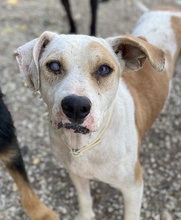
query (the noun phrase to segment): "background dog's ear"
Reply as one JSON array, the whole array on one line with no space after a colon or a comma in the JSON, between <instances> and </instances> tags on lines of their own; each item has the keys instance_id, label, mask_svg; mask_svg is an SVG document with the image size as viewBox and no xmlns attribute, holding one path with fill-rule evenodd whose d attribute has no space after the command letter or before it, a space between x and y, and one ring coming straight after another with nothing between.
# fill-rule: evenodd
<instances>
[{"instance_id":1,"label":"background dog's ear","mask_svg":"<svg viewBox=\"0 0 181 220\"><path fill-rule=\"evenodd\" d=\"M162 50L157 47L138 37L136 37L129 35L125 35L125 36L109 38L108 37L107 41L111 46L115 52L118 57L119 58L124 60L125 62L125 68L123 72L126 72L131 70L135 70L135 71L141 68L147 57L148 57L150 63L155 70L159 72L163 71L165 62L165 58L164 53Z\"/></svg>"},{"instance_id":2,"label":"background dog's ear","mask_svg":"<svg viewBox=\"0 0 181 220\"><path fill-rule=\"evenodd\" d=\"M15 55L19 66L20 71L24 78L26 83L30 89L35 90L35 91L39 90L40 85L39 66L39 60L43 51L48 44L53 38L57 34L50 32L45 31L40 37L29 42L20 47L15 51Z\"/></svg>"}]
</instances>

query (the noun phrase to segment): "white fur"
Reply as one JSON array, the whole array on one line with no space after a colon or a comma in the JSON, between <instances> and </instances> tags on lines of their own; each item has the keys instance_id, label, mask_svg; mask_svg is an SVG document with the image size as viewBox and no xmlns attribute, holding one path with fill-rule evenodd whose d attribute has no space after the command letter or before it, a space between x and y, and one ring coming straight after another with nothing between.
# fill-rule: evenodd
<instances>
[{"instance_id":1,"label":"white fur","mask_svg":"<svg viewBox=\"0 0 181 220\"><path fill-rule=\"evenodd\" d=\"M150 43L159 47L166 51L168 50L171 54L173 58L177 50L177 46L176 40L171 24L171 16L180 16L181 18L181 13L164 11L152 11L144 14L139 20L132 34L136 36L144 36Z\"/></svg>"},{"instance_id":2,"label":"white fur","mask_svg":"<svg viewBox=\"0 0 181 220\"><path fill-rule=\"evenodd\" d=\"M171 52L172 60L176 54L178 46L177 43L176 38L171 25L171 16L176 16L181 17L181 13L179 12L159 11L152 11L145 13L139 20L132 34L136 36L144 36L150 43L159 47L166 52L167 51ZM165 68L169 73L169 65L168 60L166 60L165 64Z\"/></svg>"},{"instance_id":3,"label":"white fur","mask_svg":"<svg viewBox=\"0 0 181 220\"><path fill-rule=\"evenodd\" d=\"M62 131L55 131L50 124L50 133L52 149L55 156L68 170L78 192L79 203L80 207L80 212L77 218L79 220L91 219L94 215L92 209L92 202L88 187L88 182L83 178L90 179L95 179L107 183L116 188L122 191L126 203L125 216L124 220L138 220L141 206L143 184L139 185L135 185L134 167L137 161L137 154L138 140L136 127L134 121L134 106L133 99L124 82L120 81L117 95L113 104L113 117L110 125L103 138L101 143L78 158L69 157L69 151L60 139L60 135L63 139ZM101 129L100 128L97 132L84 136L78 134L66 133L66 141L72 145L81 147L92 141L97 136ZM82 189L83 187L86 191ZM109 114L111 110L110 108Z\"/></svg>"}]
</instances>

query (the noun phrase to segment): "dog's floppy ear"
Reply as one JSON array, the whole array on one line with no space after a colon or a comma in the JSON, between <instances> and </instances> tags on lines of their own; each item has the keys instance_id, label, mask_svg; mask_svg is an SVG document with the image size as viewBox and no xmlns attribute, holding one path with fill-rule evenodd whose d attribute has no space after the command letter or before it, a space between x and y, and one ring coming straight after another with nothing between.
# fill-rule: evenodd
<instances>
[{"instance_id":1,"label":"dog's floppy ear","mask_svg":"<svg viewBox=\"0 0 181 220\"><path fill-rule=\"evenodd\" d=\"M48 44L53 38L56 34L51 32L45 31L40 37L29 42L20 47L15 51L15 55L19 66L20 71L24 78L26 83L30 89L35 90L35 91L39 90L40 85L39 68L39 60L43 51Z\"/></svg>"},{"instance_id":2,"label":"dog's floppy ear","mask_svg":"<svg viewBox=\"0 0 181 220\"><path fill-rule=\"evenodd\" d=\"M107 42L110 44L117 56L125 61L125 68L123 72L126 72L131 70L135 70L135 71L139 69L143 66L143 64L146 59L147 58L154 69L159 72L163 71L165 62L165 58L164 53L162 50L157 47L138 37L135 37L131 35L126 35L124 36L109 38L108 37Z\"/></svg>"}]
</instances>

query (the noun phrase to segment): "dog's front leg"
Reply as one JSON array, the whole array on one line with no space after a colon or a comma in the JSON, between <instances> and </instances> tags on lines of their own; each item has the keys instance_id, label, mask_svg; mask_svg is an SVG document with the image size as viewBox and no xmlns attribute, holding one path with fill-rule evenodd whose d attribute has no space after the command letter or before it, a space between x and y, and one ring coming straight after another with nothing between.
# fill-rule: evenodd
<instances>
[{"instance_id":1,"label":"dog's front leg","mask_svg":"<svg viewBox=\"0 0 181 220\"><path fill-rule=\"evenodd\" d=\"M129 186L129 183L126 188L121 189L122 193L123 193L125 209L124 218L124 220L139 220L140 218L140 214L142 198L143 190L143 182L141 183L138 184L140 185L133 184L135 185Z\"/></svg>"},{"instance_id":2,"label":"dog's front leg","mask_svg":"<svg viewBox=\"0 0 181 220\"><path fill-rule=\"evenodd\" d=\"M95 215L92 208L92 199L90 191L89 180L81 177L77 175L70 172L69 173L69 174L73 182L76 189L78 198L79 206L79 213L77 217L76 216L76 220L91 220L95 219Z\"/></svg>"}]
</instances>

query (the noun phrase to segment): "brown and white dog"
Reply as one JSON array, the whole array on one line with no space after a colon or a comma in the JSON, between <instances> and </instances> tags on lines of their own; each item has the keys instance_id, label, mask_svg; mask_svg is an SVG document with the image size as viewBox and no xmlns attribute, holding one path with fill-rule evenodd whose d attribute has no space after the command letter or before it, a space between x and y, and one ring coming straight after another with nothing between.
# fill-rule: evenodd
<instances>
[{"instance_id":1,"label":"brown and white dog","mask_svg":"<svg viewBox=\"0 0 181 220\"><path fill-rule=\"evenodd\" d=\"M124 220L139 220L143 188L142 171L139 160L139 154L143 136L158 116L163 107L169 93L170 85L174 67L181 48L181 11L158 9L146 13L142 16L131 35L122 36L104 39L80 35L60 35L50 32L45 32L38 38L18 48L16 54L20 70L30 88L34 90L39 90L48 108L50 124L50 134L52 149L55 156L65 167L68 171L77 191L80 210L76 220L90 220L96 218L92 209L92 200L89 187L89 179L94 179L105 182L122 191L125 204Z\"/></svg>"}]
</instances>

